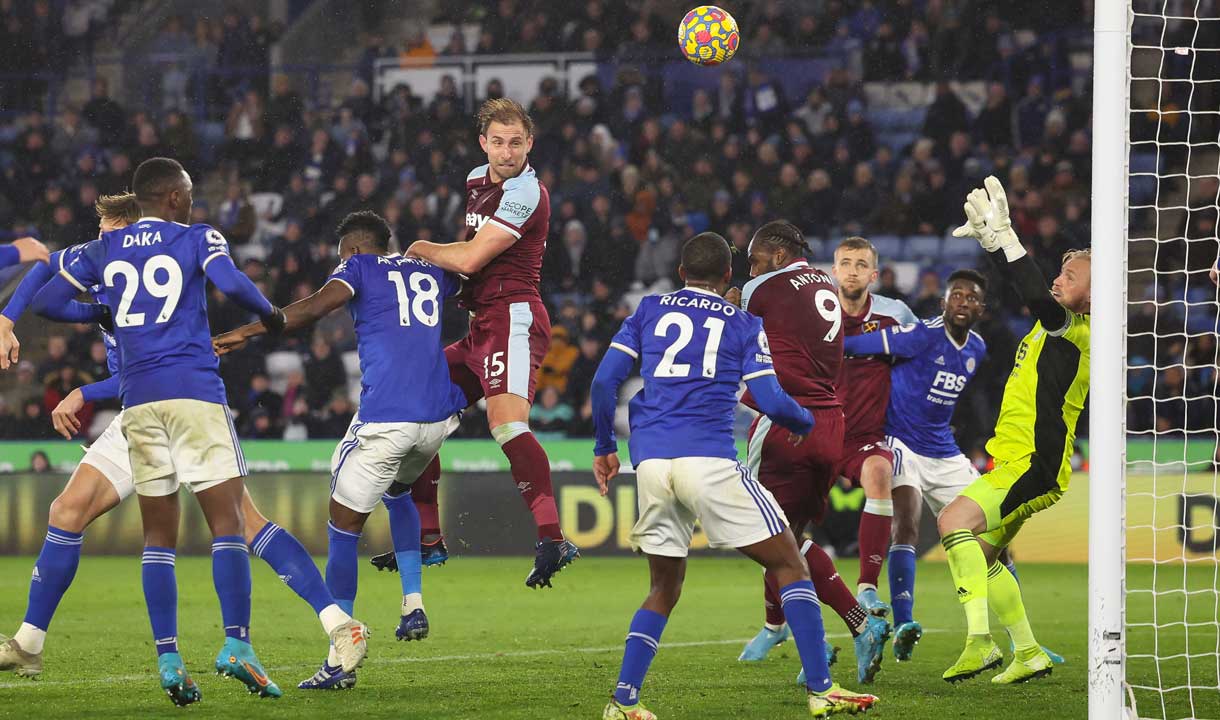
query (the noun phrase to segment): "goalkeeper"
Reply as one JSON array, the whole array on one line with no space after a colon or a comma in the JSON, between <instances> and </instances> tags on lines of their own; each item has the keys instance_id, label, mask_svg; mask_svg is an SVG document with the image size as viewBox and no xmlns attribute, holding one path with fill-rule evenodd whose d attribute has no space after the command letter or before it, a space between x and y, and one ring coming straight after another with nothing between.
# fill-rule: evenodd
<instances>
[{"instance_id":1,"label":"goalkeeper","mask_svg":"<svg viewBox=\"0 0 1220 720\"><path fill-rule=\"evenodd\" d=\"M988 176L983 189L972 190L965 205L967 223L954 231L955 237L974 236L1018 291L1037 322L1020 343L1006 386L993 438L986 445L995 462L995 469L973 482L939 516L938 525L957 593L967 616L968 638L960 658L942 677L950 683L971 678L1002 663L1002 653L991 638L988 613L989 605L1014 641L1015 658L1008 668L991 680L998 684L1016 683L1051 674L1052 662L1033 637L1016 579L996 559L1031 515L1054 505L1068 488L1076 423L1085 401L1089 383L1090 294L1091 257L1088 250L1070 251L1063 257L1061 271L1048 292L1043 275L1019 241L1010 224L1007 200L999 180Z\"/></svg>"}]
</instances>

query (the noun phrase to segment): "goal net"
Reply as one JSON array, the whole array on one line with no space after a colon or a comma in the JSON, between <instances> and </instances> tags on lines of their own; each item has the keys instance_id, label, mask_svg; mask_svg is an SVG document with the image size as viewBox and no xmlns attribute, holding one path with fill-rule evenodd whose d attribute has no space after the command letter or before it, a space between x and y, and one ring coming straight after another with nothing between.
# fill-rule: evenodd
<instances>
[{"instance_id":1,"label":"goal net","mask_svg":"<svg viewBox=\"0 0 1220 720\"><path fill-rule=\"evenodd\" d=\"M1217 553L1220 486L1217 471L1217 289L1208 275L1216 260L1220 181L1220 0L1103 0L1097 3L1100 23L1103 5L1125 5L1126 154L1125 221L1125 300L1121 317L1108 316L1104 307L1098 325L1125 321L1124 368L1126 395L1125 413L1094 418L1092 427L1125 421L1125 500L1122 495L1123 460L1114 474L1092 474L1094 492L1105 493L1104 485L1118 483L1119 517L1125 517L1125 560L1122 529L1109 537L1125 589L1125 616L1120 602L1120 638L1108 637L1119 645L1122 659L1090 657L1119 668L1119 703L1103 715L1091 701L1091 717L1186 718L1220 720L1220 557ZM1094 298L1122 291L1103 267L1094 266ZM1095 85L1102 86L1120 69L1099 54L1095 58ZM1112 183L1095 174L1094 203L1114 202ZM1092 394L1119 394L1103 372L1093 378ZM1094 363L1105 366L1109 347L1094 345ZM1095 148L1095 170L1105 170L1097 152L1119 154L1113 146ZM1113 42L1100 41L1099 53L1113 52ZM1109 227L1094 227L1095 246L1108 240L1097 232ZM1103 435L1096 451L1110 452ZM1108 344L1107 328L1099 327L1101 341ZM1107 100L1104 89L1094 103Z\"/></svg>"}]
</instances>

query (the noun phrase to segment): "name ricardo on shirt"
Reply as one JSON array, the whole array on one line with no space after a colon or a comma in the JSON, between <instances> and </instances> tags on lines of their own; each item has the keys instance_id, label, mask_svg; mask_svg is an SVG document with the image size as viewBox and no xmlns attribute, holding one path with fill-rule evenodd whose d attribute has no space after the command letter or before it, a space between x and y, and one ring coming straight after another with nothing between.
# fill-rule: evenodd
<instances>
[{"instance_id":1,"label":"name ricardo on shirt","mask_svg":"<svg viewBox=\"0 0 1220 720\"><path fill-rule=\"evenodd\" d=\"M696 297L675 294L663 295L658 303L662 306L688 307L694 309L709 310L713 312L719 312L731 317L737 313L737 308L718 299L704 296Z\"/></svg>"},{"instance_id":2,"label":"name ricardo on shirt","mask_svg":"<svg viewBox=\"0 0 1220 720\"><path fill-rule=\"evenodd\" d=\"M806 285L814 283L820 283L833 284L829 276L822 272L807 272L788 279L792 287L797 290Z\"/></svg>"}]
</instances>

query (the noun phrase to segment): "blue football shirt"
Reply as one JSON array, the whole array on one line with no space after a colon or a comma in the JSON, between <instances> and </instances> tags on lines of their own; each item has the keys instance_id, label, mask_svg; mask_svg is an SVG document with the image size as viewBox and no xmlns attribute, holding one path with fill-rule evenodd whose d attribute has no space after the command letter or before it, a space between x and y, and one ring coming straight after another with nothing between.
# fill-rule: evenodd
<instances>
[{"instance_id":1,"label":"blue football shirt","mask_svg":"<svg viewBox=\"0 0 1220 720\"><path fill-rule=\"evenodd\" d=\"M121 368L117 341L114 335L104 328L99 328L100 330L107 357L107 365L110 376L116 376ZM54 272L60 272L67 268L72 262L89 243L81 243L51 254L50 259L50 264ZM104 288L99 284L88 287L88 292L97 304L106 304Z\"/></svg>"},{"instance_id":2,"label":"blue football shirt","mask_svg":"<svg viewBox=\"0 0 1220 720\"><path fill-rule=\"evenodd\" d=\"M218 359L213 352L208 322L205 268L209 263L229 253L227 242L219 232L207 225L186 225L145 217L127 227L103 234L96 240L84 245L61 273L82 292L100 285L101 297L111 310L122 371L120 390L125 407L167 399L190 399L226 404L225 390L218 372Z\"/></svg>"},{"instance_id":3,"label":"blue football shirt","mask_svg":"<svg viewBox=\"0 0 1220 720\"><path fill-rule=\"evenodd\" d=\"M898 438L914 452L923 456L937 458L952 457L961 454L951 429L951 421L957 401L986 355L986 344L976 332L970 331L964 344L960 346L948 335L942 316L911 324L891 327L880 332L888 354L900 359L891 370L890 400L886 418L886 435Z\"/></svg>"},{"instance_id":4,"label":"blue football shirt","mask_svg":"<svg viewBox=\"0 0 1220 720\"><path fill-rule=\"evenodd\" d=\"M737 308L712 292L688 287L668 294L645 297L631 316L626 319L610 345L640 361L644 387L629 403L630 435L629 447L632 464L638 465L645 460L690 457L737 458L732 429L740 382L775 372L762 320Z\"/></svg>"},{"instance_id":5,"label":"blue football shirt","mask_svg":"<svg viewBox=\"0 0 1220 720\"><path fill-rule=\"evenodd\" d=\"M454 275L424 261L395 254L386 256L357 254L340 263L329 279L347 285L353 295L348 305L354 321L362 379L359 419L364 422L437 422L447 418L466 406L465 395L451 380L442 344L441 314L444 300L458 294L461 281Z\"/></svg>"}]
</instances>

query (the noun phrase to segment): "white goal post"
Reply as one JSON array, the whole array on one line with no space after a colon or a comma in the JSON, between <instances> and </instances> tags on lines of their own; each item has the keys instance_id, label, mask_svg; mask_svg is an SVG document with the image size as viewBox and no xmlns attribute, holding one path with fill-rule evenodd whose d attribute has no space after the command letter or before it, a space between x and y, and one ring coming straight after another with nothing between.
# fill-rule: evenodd
<instances>
[{"instance_id":1,"label":"white goal post","mask_svg":"<svg viewBox=\"0 0 1220 720\"><path fill-rule=\"evenodd\" d=\"M1125 570L1125 475L1126 467L1125 376L1127 193L1129 24L1130 0L1098 0L1095 6L1093 79L1092 196L1091 206L1092 274L1089 434L1089 624L1088 683L1090 720L1119 720L1123 717Z\"/></svg>"},{"instance_id":2,"label":"white goal post","mask_svg":"<svg viewBox=\"0 0 1220 720\"><path fill-rule=\"evenodd\" d=\"M1218 294L1208 275L1216 260L1220 211L1220 0L1096 0L1094 22L1092 223L1092 311L1089 476L1089 617L1088 700L1090 720L1220 720L1220 399Z\"/></svg>"}]
</instances>

